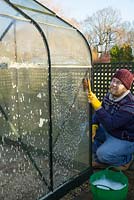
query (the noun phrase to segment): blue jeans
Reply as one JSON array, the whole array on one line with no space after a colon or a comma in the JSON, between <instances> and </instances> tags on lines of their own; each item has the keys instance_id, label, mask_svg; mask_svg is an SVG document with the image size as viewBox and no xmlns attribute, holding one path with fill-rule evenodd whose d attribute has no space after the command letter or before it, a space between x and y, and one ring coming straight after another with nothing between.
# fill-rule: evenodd
<instances>
[{"instance_id":1,"label":"blue jeans","mask_svg":"<svg viewBox=\"0 0 134 200\"><path fill-rule=\"evenodd\" d=\"M115 166L120 166L126 164L131 161L132 157L132 155L134 152L134 142L130 142L125 140L121 140L112 136L106 132L104 128L101 125L97 131L93 145L93 150L94 158L96 161L104 163Z\"/></svg>"}]
</instances>

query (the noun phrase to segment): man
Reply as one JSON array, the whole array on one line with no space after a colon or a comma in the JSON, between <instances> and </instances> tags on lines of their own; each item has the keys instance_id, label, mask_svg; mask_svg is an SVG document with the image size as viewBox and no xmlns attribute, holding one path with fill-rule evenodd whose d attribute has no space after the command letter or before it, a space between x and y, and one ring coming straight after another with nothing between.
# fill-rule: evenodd
<instances>
[{"instance_id":1,"label":"man","mask_svg":"<svg viewBox=\"0 0 134 200\"><path fill-rule=\"evenodd\" d=\"M95 114L93 119L92 132L92 137L94 140L93 146L93 150L95 155L95 160L93 163L93 167L97 167L100 168L106 165L110 165L114 166L120 170L127 170L132 162L132 155L134 151L134 97L130 91L130 89L134 79L134 77L132 73L126 69L121 69L116 72L112 78L108 94L105 96L102 104L92 92L89 85L88 99L95 111Z\"/></svg>"}]
</instances>

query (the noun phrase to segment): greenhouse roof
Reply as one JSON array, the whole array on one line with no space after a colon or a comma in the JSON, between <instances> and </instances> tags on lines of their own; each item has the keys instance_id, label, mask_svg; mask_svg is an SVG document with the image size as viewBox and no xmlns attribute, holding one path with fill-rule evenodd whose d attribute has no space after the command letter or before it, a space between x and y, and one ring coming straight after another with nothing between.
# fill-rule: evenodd
<instances>
[{"instance_id":1,"label":"greenhouse roof","mask_svg":"<svg viewBox=\"0 0 134 200\"><path fill-rule=\"evenodd\" d=\"M32 0L1 0L0 15L0 21L1 25L0 32L0 42L8 34L13 26L13 25L18 23L18 33L21 26L22 33L24 31L25 33L29 23L29 31L30 29L30 24L33 24L38 30L43 38L47 51L49 51L52 65L65 65L76 66L74 65L81 66L87 66L91 65L91 53L90 48L84 36L80 32L80 31L68 23L58 16L52 11L46 7L42 5L36 1ZM22 29L23 25L23 30ZM30 30L29 33L30 35Z\"/></svg>"}]
</instances>

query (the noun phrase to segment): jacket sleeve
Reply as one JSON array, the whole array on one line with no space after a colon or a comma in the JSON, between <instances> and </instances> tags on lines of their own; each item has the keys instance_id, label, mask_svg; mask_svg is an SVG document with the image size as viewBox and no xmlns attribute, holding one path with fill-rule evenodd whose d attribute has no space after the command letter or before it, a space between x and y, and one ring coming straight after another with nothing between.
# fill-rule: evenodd
<instances>
[{"instance_id":1,"label":"jacket sleeve","mask_svg":"<svg viewBox=\"0 0 134 200\"><path fill-rule=\"evenodd\" d=\"M97 113L96 114L96 110L94 114L93 113L92 124L97 124L98 126L101 122L100 123L98 117L99 117ZM104 103L105 102L102 102L102 107Z\"/></svg>"},{"instance_id":2,"label":"jacket sleeve","mask_svg":"<svg viewBox=\"0 0 134 200\"><path fill-rule=\"evenodd\" d=\"M97 117L96 112L93 114L92 123L92 124L96 124L99 125L99 122Z\"/></svg>"},{"instance_id":3,"label":"jacket sleeve","mask_svg":"<svg viewBox=\"0 0 134 200\"><path fill-rule=\"evenodd\" d=\"M126 107L123 106L121 109L114 114L112 115L107 112L103 107L100 109L96 111L96 116L99 122L104 126L107 131L113 131L111 130L117 129L124 126L124 128L126 124L130 121L134 120L134 108L132 108L130 109L128 109L126 105ZM132 110L133 109L133 113ZM129 111L131 110L131 112Z\"/></svg>"}]
</instances>

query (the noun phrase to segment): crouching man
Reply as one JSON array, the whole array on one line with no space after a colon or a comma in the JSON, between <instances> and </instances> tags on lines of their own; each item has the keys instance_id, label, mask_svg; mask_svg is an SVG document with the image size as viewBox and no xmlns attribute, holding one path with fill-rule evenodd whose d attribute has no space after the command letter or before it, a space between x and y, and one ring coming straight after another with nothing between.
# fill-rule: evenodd
<instances>
[{"instance_id":1,"label":"crouching man","mask_svg":"<svg viewBox=\"0 0 134 200\"><path fill-rule=\"evenodd\" d=\"M114 166L120 170L127 170L132 162L132 156L134 152L134 97L130 91L134 78L133 74L129 70L125 69L119 69L113 76L110 84L109 91L104 98L102 104L97 98L96 96L89 87L88 99L95 111L93 119L92 130L92 137L94 141L93 145L94 159L95 159L92 164L94 168L102 168L106 165L110 165Z\"/></svg>"}]
</instances>

